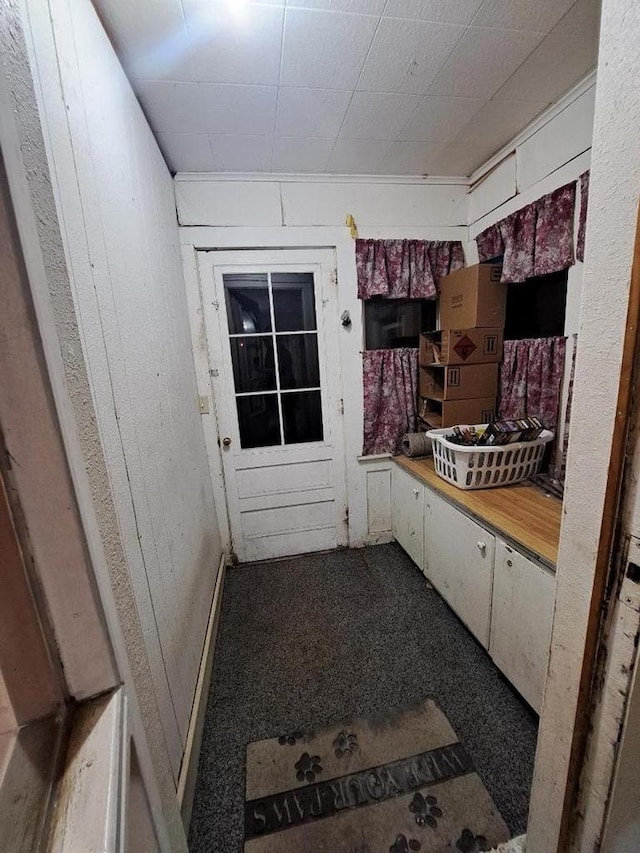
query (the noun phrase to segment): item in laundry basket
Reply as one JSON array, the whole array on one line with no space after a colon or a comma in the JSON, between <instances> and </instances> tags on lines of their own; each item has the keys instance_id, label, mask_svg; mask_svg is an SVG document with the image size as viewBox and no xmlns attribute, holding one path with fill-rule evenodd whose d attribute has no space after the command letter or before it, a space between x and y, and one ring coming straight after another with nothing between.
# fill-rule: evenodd
<instances>
[{"instance_id":1,"label":"item in laundry basket","mask_svg":"<svg viewBox=\"0 0 640 853\"><path fill-rule=\"evenodd\" d=\"M479 446L499 446L522 441L527 442L535 440L540 436L545 428L539 418L533 417L524 419L496 421L489 424L478 441Z\"/></svg>"},{"instance_id":2,"label":"item in laundry basket","mask_svg":"<svg viewBox=\"0 0 640 853\"><path fill-rule=\"evenodd\" d=\"M480 436L475 426L465 427L467 426L454 426L452 434L446 436L447 440L453 443L463 446L476 446L479 444Z\"/></svg>"},{"instance_id":3,"label":"item in laundry basket","mask_svg":"<svg viewBox=\"0 0 640 853\"><path fill-rule=\"evenodd\" d=\"M403 436L401 443L401 449L405 456L410 457L422 457L432 454L431 440L424 431L417 433L410 433Z\"/></svg>"}]
</instances>

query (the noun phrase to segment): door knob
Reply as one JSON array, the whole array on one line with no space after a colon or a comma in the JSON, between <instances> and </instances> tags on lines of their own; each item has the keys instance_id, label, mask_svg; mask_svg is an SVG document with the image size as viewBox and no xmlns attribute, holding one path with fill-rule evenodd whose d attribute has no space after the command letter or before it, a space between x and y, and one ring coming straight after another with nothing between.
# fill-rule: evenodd
<instances>
[{"instance_id":1,"label":"door knob","mask_svg":"<svg viewBox=\"0 0 640 853\"><path fill-rule=\"evenodd\" d=\"M230 446L231 444L231 438L229 437L224 437L222 441L222 444L226 447Z\"/></svg>"}]
</instances>

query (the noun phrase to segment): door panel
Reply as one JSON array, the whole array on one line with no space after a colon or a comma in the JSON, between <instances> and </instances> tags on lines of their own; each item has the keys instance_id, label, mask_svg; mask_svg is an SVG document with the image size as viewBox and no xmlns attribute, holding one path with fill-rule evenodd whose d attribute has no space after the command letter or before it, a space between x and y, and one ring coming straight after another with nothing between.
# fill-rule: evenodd
<instances>
[{"instance_id":1,"label":"door panel","mask_svg":"<svg viewBox=\"0 0 640 853\"><path fill-rule=\"evenodd\" d=\"M395 465L392 471L392 532L394 537L423 572L424 570L424 547L423 543L424 515L424 486L405 471Z\"/></svg>"},{"instance_id":2,"label":"door panel","mask_svg":"<svg viewBox=\"0 0 640 853\"><path fill-rule=\"evenodd\" d=\"M490 626L495 537L435 494L429 490L427 500L427 514L425 542L426 552L427 577L464 623L484 647L488 649Z\"/></svg>"},{"instance_id":3,"label":"door panel","mask_svg":"<svg viewBox=\"0 0 640 853\"><path fill-rule=\"evenodd\" d=\"M240 561L266 559L347 545L345 472L338 345L337 293L331 274L335 261L330 250L284 250L267 252L200 252L199 262L206 327L212 365L212 379L233 547Z\"/></svg>"},{"instance_id":4,"label":"door panel","mask_svg":"<svg viewBox=\"0 0 640 853\"><path fill-rule=\"evenodd\" d=\"M490 653L496 664L535 710L540 714L545 686L555 598L555 578L553 574L515 551L504 542L498 541L496 556L493 595Z\"/></svg>"}]
</instances>

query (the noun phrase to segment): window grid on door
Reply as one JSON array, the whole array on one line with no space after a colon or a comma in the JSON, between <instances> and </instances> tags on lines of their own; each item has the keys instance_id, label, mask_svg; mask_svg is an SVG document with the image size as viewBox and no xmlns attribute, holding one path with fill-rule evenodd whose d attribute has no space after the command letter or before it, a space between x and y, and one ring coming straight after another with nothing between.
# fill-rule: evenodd
<instances>
[{"instance_id":1,"label":"window grid on door","mask_svg":"<svg viewBox=\"0 0 640 853\"><path fill-rule=\"evenodd\" d=\"M233 370L235 403L242 447L246 449L264 446L281 446L324 440L314 278L312 273L268 273L223 274L229 341ZM261 429L257 419L262 415L265 426L262 435L255 435ZM277 413L277 428L272 419Z\"/></svg>"}]
</instances>

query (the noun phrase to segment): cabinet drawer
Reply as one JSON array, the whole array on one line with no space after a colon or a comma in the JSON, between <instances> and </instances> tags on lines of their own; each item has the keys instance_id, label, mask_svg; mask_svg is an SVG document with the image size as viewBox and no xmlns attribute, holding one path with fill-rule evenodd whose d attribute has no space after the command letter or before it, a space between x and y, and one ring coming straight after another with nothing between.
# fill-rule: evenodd
<instances>
[{"instance_id":1,"label":"cabinet drawer","mask_svg":"<svg viewBox=\"0 0 640 853\"><path fill-rule=\"evenodd\" d=\"M555 575L515 551L503 541L498 539L495 562L490 646L489 651L495 663L534 709L539 713L542 705L546 677L555 599Z\"/></svg>"},{"instance_id":2,"label":"cabinet drawer","mask_svg":"<svg viewBox=\"0 0 640 853\"><path fill-rule=\"evenodd\" d=\"M424 497L425 489L423 485L396 465L392 471L392 533L394 537L419 567L424 571L424 546L423 537Z\"/></svg>"}]
</instances>

